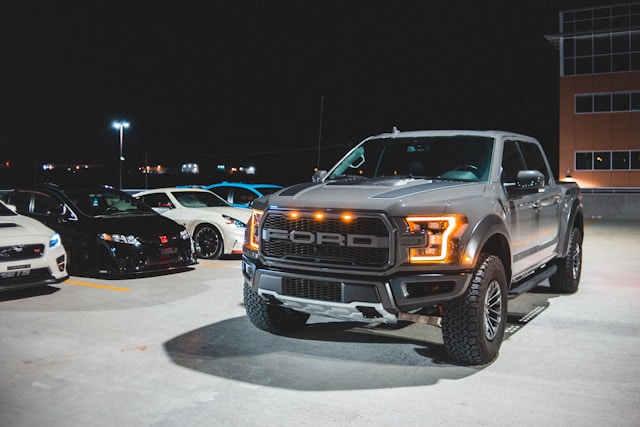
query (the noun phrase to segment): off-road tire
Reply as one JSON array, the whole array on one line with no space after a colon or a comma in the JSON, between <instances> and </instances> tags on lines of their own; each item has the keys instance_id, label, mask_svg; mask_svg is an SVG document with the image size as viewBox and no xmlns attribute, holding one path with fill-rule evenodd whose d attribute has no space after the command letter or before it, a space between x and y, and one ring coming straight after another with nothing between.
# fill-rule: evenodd
<instances>
[{"instance_id":1,"label":"off-road tire","mask_svg":"<svg viewBox=\"0 0 640 427\"><path fill-rule=\"evenodd\" d=\"M244 298L244 303L247 315L253 325L262 330L279 335L286 335L304 327L310 315L269 303L261 297L245 281L243 290Z\"/></svg>"},{"instance_id":2,"label":"off-road tire","mask_svg":"<svg viewBox=\"0 0 640 427\"><path fill-rule=\"evenodd\" d=\"M571 233L567 255L565 258L558 259L556 264L557 270L555 274L549 278L551 290L558 293L574 293L578 290L581 273L582 261L582 234L578 228L573 228Z\"/></svg>"},{"instance_id":3,"label":"off-road tire","mask_svg":"<svg viewBox=\"0 0 640 427\"><path fill-rule=\"evenodd\" d=\"M503 338L507 317L507 281L504 267L501 261L497 256L482 253L472 279L464 295L443 305L442 331L445 348L449 356L459 362L467 364L487 364L497 357Z\"/></svg>"},{"instance_id":4,"label":"off-road tire","mask_svg":"<svg viewBox=\"0 0 640 427\"><path fill-rule=\"evenodd\" d=\"M208 224L200 224L195 230L193 234L193 238L195 253L196 257L204 259L217 259L224 253L224 242L221 234L215 226Z\"/></svg>"}]
</instances>

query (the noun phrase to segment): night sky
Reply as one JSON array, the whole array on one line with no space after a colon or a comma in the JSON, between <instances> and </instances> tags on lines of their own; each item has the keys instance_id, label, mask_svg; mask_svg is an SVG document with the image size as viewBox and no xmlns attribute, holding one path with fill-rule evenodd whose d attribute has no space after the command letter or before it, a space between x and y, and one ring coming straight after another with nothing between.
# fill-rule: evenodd
<instances>
[{"instance_id":1,"label":"night sky","mask_svg":"<svg viewBox=\"0 0 640 427\"><path fill-rule=\"evenodd\" d=\"M345 150L367 136L390 131L394 125L401 130L457 128L462 129L505 129L539 137L556 166L558 131L558 52L543 36L558 33L558 11L607 2L601 1L259 1L13 1L0 5L0 160L17 164L68 163L75 162L103 164L116 169L119 153L118 132L110 127L114 120L127 119L132 125L124 134L124 155L128 169L144 164L145 152L150 163L177 166L182 162L199 162L204 169L222 163L257 166L260 178L286 184L308 180L317 162L320 142L320 166L327 169Z\"/></svg>"}]
</instances>

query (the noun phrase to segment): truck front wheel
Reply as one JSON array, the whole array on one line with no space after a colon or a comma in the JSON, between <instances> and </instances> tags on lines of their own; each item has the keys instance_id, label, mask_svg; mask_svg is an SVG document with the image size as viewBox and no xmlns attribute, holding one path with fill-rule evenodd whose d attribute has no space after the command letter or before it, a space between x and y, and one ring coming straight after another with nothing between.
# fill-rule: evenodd
<instances>
[{"instance_id":1,"label":"truck front wheel","mask_svg":"<svg viewBox=\"0 0 640 427\"><path fill-rule=\"evenodd\" d=\"M277 305L270 304L255 292L246 281L244 284L244 303L247 315L252 324L261 330L280 335L288 334L300 329L305 325L309 315Z\"/></svg>"},{"instance_id":2,"label":"truck front wheel","mask_svg":"<svg viewBox=\"0 0 640 427\"><path fill-rule=\"evenodd\" d=\"M491 362L498 354L503 338L507 315L507 282L504 267L500 259L495 255L482 254L470 284L463 296L444 305L443 309L442 330L445 348L450 357L460 362L468 364L485 364Z\"/></svg>"},{"instance_id":3,"label":"truck front wheel","mask_svg":"<svg viewBox=\"0 0 640 427\"><path fill-rule=\"evenodd\" d=\"M557 264L557 270L555 274L549 278L550 287L554 292L563 293L575 293L578 289L581 274L582 258L582 234L578 228L574 228L571 233L567 257L558 259Z\"/></svg>"}]
</instances>

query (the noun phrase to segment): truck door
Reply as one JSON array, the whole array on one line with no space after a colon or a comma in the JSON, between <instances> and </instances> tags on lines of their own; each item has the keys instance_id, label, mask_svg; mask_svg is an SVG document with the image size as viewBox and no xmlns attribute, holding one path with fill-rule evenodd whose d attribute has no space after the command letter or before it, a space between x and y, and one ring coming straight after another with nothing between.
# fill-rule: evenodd
<instances>
[{"instance_id":1,"label":"truck door","mask_svg":"<svg viewBox=\"0 0 640 427\"><path fill-rule=\"evenodd\" d=\"M518 171L525 169L525 164L516 140L504 140L502 163L501 179L508 201L507 213L511 240L514 277L526 270L532 265L531 254L535 251L536 241L531 237L536 235L534 210L538 195L519 192L515 184Z\"/></svg>"},{"instance_id":2,"label":"truck door","mask_svg":"<svg viewBox=\"0 0 640 427\"><path fill-rule=\"evenodd\" d=\"M527 169L540 171L544 174L545 180L545 185L543 190L536 193L537 199L534 206L534 218L536 226L536 249L538 253L536 257L539 263L554 256L556 252L559 241L560 208L561 194L560 188L556 185L550 172L544 156L537 144L521 141L519 144Z\"/></svg>"}]
</instances>

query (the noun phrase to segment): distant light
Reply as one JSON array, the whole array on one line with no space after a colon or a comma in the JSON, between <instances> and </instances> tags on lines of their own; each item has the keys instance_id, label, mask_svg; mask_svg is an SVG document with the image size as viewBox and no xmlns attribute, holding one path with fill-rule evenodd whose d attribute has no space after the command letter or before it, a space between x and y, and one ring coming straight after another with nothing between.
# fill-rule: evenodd
<instances>
[{"instance_id":1,"label":"distant light","mask_svg":"<svg viewBox=\"0 0 640 427\"><path fill-rule=\"evenodd\" d=\"M118 121L112 123L113 128L118 129L125 128L125 129L129 127L129 122L116 122Z\"/></svg>"},{"instance_id":2,"label":"distant light","mask_svg":"<svg viewBox=\"0 0 640 427\"><path fill-rule=\"evenodd\" d=\"M251 166L250 165L247 169L246 167L245 173L249 175L253 175L257 172L256 171L255 167Z\"/></svg>"}]
</instances>

